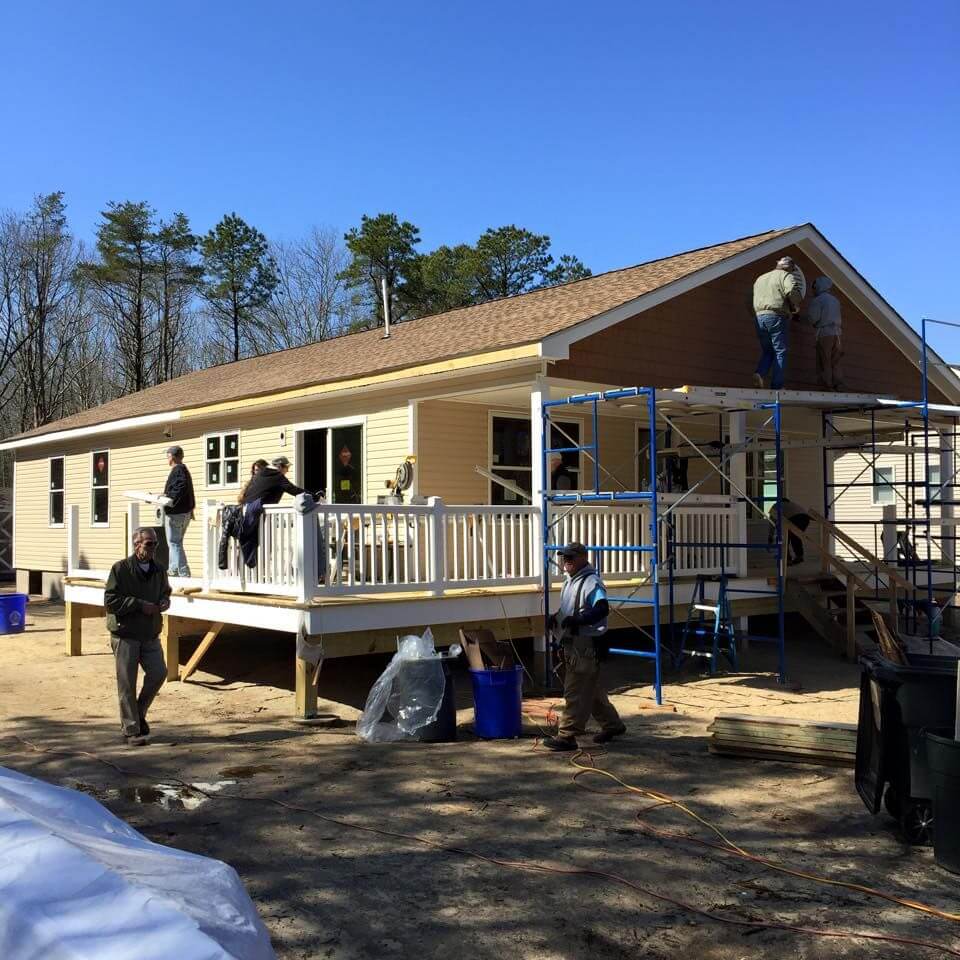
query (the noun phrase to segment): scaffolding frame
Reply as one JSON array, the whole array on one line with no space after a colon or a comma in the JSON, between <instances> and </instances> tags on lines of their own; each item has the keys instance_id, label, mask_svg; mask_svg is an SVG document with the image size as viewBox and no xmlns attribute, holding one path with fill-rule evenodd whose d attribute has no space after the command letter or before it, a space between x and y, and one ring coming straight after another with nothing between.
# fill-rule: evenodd
<instances>
[{"instance_id":1,"label":"scaffolding frame","mask_svg":"<svg viewBox=\"0 0 960 960\"><path fill-rule=\"evenodd\" d=\"M767 518L774 528L775 537L771 543L750 543L749 538L731 542L726 529L723 541L676 541L674 511L706 480L705 476L661 513L658 494L672 492L669 470L664 491L659 490L657 431L661 419L672 434L675 430L694 454L703 458L726 486L737 491L733 503L758 506L766 517L766 502L783 502L782 410L779 394L772 399L739 404L718 402L715 410L721 415L720 444L707 450L687 436L659 405L657 388L641 386L573 395L562 399L542 401L541 408L541 457L542 585L545 623L549 622L554 559L563 545L553 542L552 533L559 520L551 520L551 504L566 505L629 502L650 503L650 544L615 545L585 544L602 577L602 555L609 551L642 553L650 557L650 574L639 586L651 585L651 598L636 597L638 586L626 597L607 597L612 610L632 604L652 607L652 651L618 647L610 648L610 654L648 659L654 662L654 696L657 704L662 704L663 651L660 594L662 564L666 567L668 583L670 642L667 652L676 666L682 661L684 650L674 650L677 633L675 618L675 549L686 546L711 547L720 550L720 573L716 580L729 576L727 569L729 550L772 550L776 567L775 590L727 588L727 592L777 596L777 636L747 634L750 640L778 644L778 682L786 682L784 591L786 554L784 547L782 509L777 509L775 519ZM636 406L625 401L639 401L646 405L648 442L645 449L649 465L647 490L601 491L600 403ZM774 436L776 496L748 496L723 469L738 451L735 446L726 455L721 413L745 413L758 410L771 412L757 430L757 436L772 426ZM548 489L550 457L569 453L585 454L593 460L593 491L558 492ZM593 430L591 443L573 443L568 446L552 446L553 426L551 411L576 405L591 405ZM544 676L549 681L553 668L552 640L548 635L544 653ZM659 397L676 400L677 391L661 391ZM661 544L665 545L666 558L661 558ZM721 467L711 463L718 456Z\"/></svg>"},{"instance_id":2,"label":"scaffolding frame","mask_svg":"<svg viewBox=\"0 0 960 960\"><path fill-rule=\"evenodd\" d=\"M943 508L960 506L960 500L942 498L943 491L955 486L958 474L957 442L960 437L960 407L929 402L930 350L928 340L928 324L959 328L959 323L923 318L921 322L920 355L921 400L917 401L895 401L879 398L874 406L823 410L821 416L821 438L825 441L842 434L835 420L869 421L869 442L856 451L866 464L849 482L829 480L826 445L823 449L823 496L824 516L843 526L873 528L874 554L890 564L904 567L912 586L912 598L904 597L901 619L903 630L908 636L921 637L921 614L931 654L944 612L957 599L958 587L956 518L943 515ZM845 492L858 488L870 488L872 503L877 504L876 490L887 489L893 491L894 518L836 518L836 506ZM892 522L897 535L897 555L902 543L924 546L924 557L911 556L908 550L902 549L904 556L889 556L889 540L886 551L878 548L884 537L878 531ZM878 480L877 465L881 456L900 456L904 456L902 479ZM881 440L878 433L878 414L882 425L900 430L899 443L890 444L888 431ZM935 484L931 479L931 453L935 451L940 476ZM880 570L874 570L875 597L880 594ZM938 445L931 447L931 428L937 431ZM934 562L935 549L940 555L940 565ZM906 541L900 541L901 533L908 535ZM904 515L898 515L901 501ZM916 599L922 590L924 600ZM935 573L942 577L937 583Z\"/></svg>"}]
</instances>

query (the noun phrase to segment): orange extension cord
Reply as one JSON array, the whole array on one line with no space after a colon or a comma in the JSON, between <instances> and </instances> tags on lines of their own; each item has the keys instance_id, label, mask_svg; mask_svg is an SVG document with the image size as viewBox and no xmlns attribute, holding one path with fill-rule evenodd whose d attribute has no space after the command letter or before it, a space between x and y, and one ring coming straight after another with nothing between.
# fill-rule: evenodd
<instances>
[{"instance_id":1,"label":"orange extension cord","mask_svg":"<svg viewBox=\"0 0 960 960\"><path fill-rule=\"evenodd\" d=\"M412 842L444 852L458 855L508 869L524 872L589 877L624 886L645 896L710 920L732 926L756 930L777 930L809 936L873 941L915 946L960 958L960 950L936 942L897 936L838 930L809 928L776 922L752 921L728 917L648 889L620 875L594 869L558 866L522 860L512 861L486 855L473 850L429 838L362 824L323 814L306 807L269 797L246 797L235 795L210 794L177 777L168 777L166 781L178 783L190 790L211 800L237 800L254 803L268 803L337 826L383 837ZM87 757L110 767L125 776L144 776L136 771L126 769L91 752L43 748L15 734L16 739L34 751L43 754ZM583 753L579 752L572 758L579 771L574 780L583 773L599 773L618 781L625 790L651 796L649 791L628 784L606 771L576 762ZM956 920L960 918L873 891L868 888L859 888L906 906L921 908L941 918ZM726 843L730 843L719 830L678 802L660 793L661 803L675 805L717 833ZM734 844L730 849L739 850Z\"/></svg>"}]
</instances>

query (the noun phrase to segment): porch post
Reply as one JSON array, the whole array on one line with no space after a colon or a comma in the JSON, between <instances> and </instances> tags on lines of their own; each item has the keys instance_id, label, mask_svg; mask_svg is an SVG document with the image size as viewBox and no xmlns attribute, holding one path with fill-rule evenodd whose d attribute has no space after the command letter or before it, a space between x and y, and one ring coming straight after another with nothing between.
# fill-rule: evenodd
<instances>
[{"instance_id":1,"label":"porch post","mask_svg":"<svg viewBox=\"0 0 960 960\"><path fill-rule=\"evenodd\" d=\"M544 569L543 514L544 506L542 498L546 485L542 452L544 444L543 417L543 402L549 398L549 387L544 377L538 375L532 383L530 396L531 468L531 539L535 574L541 577L545 592L549 591L550 579L549 568ZM551 667L545 625L544 632L533 636L535 667L539 680L546 688L551 682Z\"/></svg>"},{"instance_id":2,"label":"porch post","mask_svg":"<svg viewBox=\"0 0 960 960\"><path fill-rule=\"evenodd\" d=\"M126 540L124 546L124 556L129 556L132 552L132 544L134 532L140 525L140 504L134 500L127 504L126 525Z\"/></svg>"},{"instance_id":3,"label":"porch post","mask_svg":"<svg viewBox=\"0 0 960 960\"><path fill-rule=\"evenodd\" d=\"M954 458L954 431L952 427L939 429L940 473L942 488L938 494L934 491L937 499L942 502L939 506L941 521L939 525L941 537L941 555L944 562L953 565L956 561L956 545L953 538L957 532L951 522L955 514L953 503L954 496L953 473L956 468Z\"/></svg>"},{"instance_id":4,"label":"porch post","mask_svg":"<svg viewBox=\"0 0 960 960\"><path fill-rule=\"evenodd\" d=\"M300 602L309 602L314 596L318 587L318 523L314 513L301 513L295 510L293 514L297 538L296 572L297 578L297 597Z\"/></svg>"},{"instance_id":5,"label":"porch post","mask_svg":"<svg viewBox=\"0 0 960 960\"><path fill-rule=\"evenodd\" d=\"M217 562L216 551L217 547L211 534L211 502L208 498L203 502L201 539L202 545L202 580L204 592L210 590L213 573Z\"/></svg>"},{"instance_id":6,"label":"porch post","mask_svg":"<svg viewBox=\"0 0 960 960\"><path fill-rule=\"evenodd\" d=\"M747 455L745 450L731 456L728 469L731 485L731 492L737 499L735 507L734 541L740 543L748 543L747 506L735 489L746 490L746 465ZM733 411L728 416L729 443L733 445L746 443L746 411ZM735 572L738 577L745 577L747 573L747 549L737 549L736 553Z\"/></svg>"},{"instance_id":7,"label":"porch post","mask_svg":"<svg viewBox=\"0 0 960 960\"><path fill-rule=\"evenodd\" d=\"M430 584L430 592L435 595L442 595L445 587L447 565L446 558L446 516L443 498L438 497L430 497L427 502L431 510L428 522L428 573Z\"/></svg>"}]
</instances>

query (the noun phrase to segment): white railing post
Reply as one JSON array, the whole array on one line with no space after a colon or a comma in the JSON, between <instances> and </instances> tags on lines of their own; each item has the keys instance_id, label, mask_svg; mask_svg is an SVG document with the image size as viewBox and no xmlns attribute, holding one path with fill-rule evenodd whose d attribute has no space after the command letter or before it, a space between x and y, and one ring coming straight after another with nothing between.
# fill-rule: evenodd
<instances>
[{"instance_id":1,"label":"white railing post","mask_svg":"<svg viewBox=\"0 0 960 960\"><path fill-rule=\"evenodd\" d=\"M430 592L436 595L442 594L446 580L446 513L443 500L439 497L430 497L427 504L431 509L428 526L428 569L430 585Z\"/></svg>"},{"instance_id":2,"label":"white railing post","mask_svg":"<svg viewBox=\"0 0 960 960\"><path fill-rule=\"evenodd\" d=\"M210 591L213 573L216 568L217 559L216 554L217 546L215 537L211 536L211 503L216 503L206 499L203 504L202 517L202 554L203 560L202 575L203 587L205 591Z\"/></svg>"},{"instance_id":3,"label":"white railing post","mask_svg":"<svg viewBox=\"0 0 960 960\"><path fill-rule=\"evenodd\" d=\"M140 525L140 504L135 501L130 501L127 506L127 523L125 549L124 556L129 556L132 552L132 544L134 533Z\"/></svg>"},{"instance_id":4,"label":"white railing post","mask_svg":"<svg viewBox=\"0 0 960 960\"><path fill-rule=\"evenodd\" d=\"M80 568L79 525L79 505L73 504L68 506L67 513L67 576L73 576Z\"/></svg>"},{"instance_id":5,"label":"white railing post","mask_svg":"<svg viewBox=\"0 0 960 960\"><path fill-rule=\"evenodd\" d=\"M311 513L301 513L295 510L294 515L296 534L296 549L297 597L302 602L307 602L313 598L318 588L318 527L316 517Z\"/></svg>"}]
</instances>

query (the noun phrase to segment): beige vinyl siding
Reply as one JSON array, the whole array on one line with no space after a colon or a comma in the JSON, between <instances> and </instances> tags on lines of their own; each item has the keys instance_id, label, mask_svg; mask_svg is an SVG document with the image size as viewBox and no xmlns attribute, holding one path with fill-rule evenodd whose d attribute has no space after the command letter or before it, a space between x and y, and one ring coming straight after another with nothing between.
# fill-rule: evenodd
<instances>
[{"instance_id":1,"label":"beige vinyl siding","mask_svg":"<svg viewBox=\"0 0 960 960\"><path fill-rule=\"evenodd\" d=\"M477 473L474 468L478 464L486 467L488 459L488 427L489 407L479 404L448 401L425 401L418 405L418 455L417 468L419 472L418 491L422 497L440 496L448 504L481 504L489 502L489 481Z\"/></svg>"},{"instance_id":2,"label":"beige vinyl siding","mask_svg":"<svg viewBox=\"0 0 960 960\"><path fill-rule=\"evenodd\" d=\"M837 456L834 462L834 482L839 485L834 490L833 519L852 537L877 556L882 556L882 531L883 505L873 503L874 493L872 486L845 487L847 483L869 484L872 480L873 454L866 448L862 456L855 452L847 452ZM922 482L924 467L922 440L913 459L912 478L907 456L902 453L882 453L877 457L875 467L894 469L894 498L897 519L905 518L907 513L906 497L921 500L924 495L923 487L905 487L903 481L910 479ZM926 559L926 542L913 530L908 530L920 558ZM936 438L931 438L930 465L939 465L939 451ZM940 545L934 540L932 547L932 557L936 560L941 558ZM912 514L917 519L925 517L924 507L916 505ZM931 532L935 539L941 535L940 528L933 524ZM931 518L939 518L939 508L932 507ZM844 548L839 555L849 557L852 553ZM952 535L952 530L945 530L945 534ZM877 450L882 450L884 445L878 445ZM905 525L898 530L907 530Z\"/></svg>"},{"instance_id":3,"label":"beige vinyl siding","mask_svg":"<svg viewBox=\"0 0 960 960\"><path fill-rule=\"evenodd\" d=\"M173 424L173 438L165 437L161 424L139 431L79 439L56 447L56 454L65 456L65 512L72 504L79 507L81 567L104 570L127 552L127 500L124 490L162 492L169 470L164 453L172 442L181 446L194 481L197 504L196 517L184 536L188 560L195 575L201 571L203 501L234 503L253 459L270 459L281 453L295 461L294 427L298 423L345 416L343 403L270 409L251 409L205 421L184 419ZM48 527L48 456L41 446L37 452L29 448L17 452L15 513L16 535L15 567L23 569L65 570L67 529ZM349 413L366 417L366 488L372 494L383 492L383 481L392 475L408 451L407 403L393 400L358 404ZM240 483L226 487L207 488L204 455L205 434L239 431ZM91 527L91 455L94 450L109 450L109 527ZM153 512L141 505L141 522L147 522Z\"/></svg>"}]
</instances>

